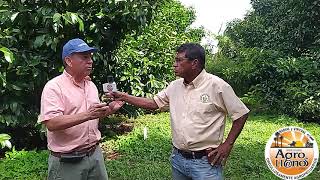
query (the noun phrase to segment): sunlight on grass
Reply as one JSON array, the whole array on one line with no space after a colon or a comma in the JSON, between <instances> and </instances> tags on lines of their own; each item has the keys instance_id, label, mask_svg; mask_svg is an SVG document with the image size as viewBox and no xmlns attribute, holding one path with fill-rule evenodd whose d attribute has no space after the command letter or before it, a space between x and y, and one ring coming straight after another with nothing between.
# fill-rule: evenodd
<instances>
[{"instance_id":1,"label":"sunlight on grass","mask_svg":"<svg viewBox=\"0 0 320 180\"><path fill-rule=\"evenodd\" d=\"M169 160L171 149L170 122L168 113L163 113L158 115L148 115L136 119L136 125L133 132L126 136L120 136L117 140L113 141L113 147L108 147L119 151L123 156L116 160L107 161L107 165L111 179L171 179L171 168ZM266 142L275 131L286 126L298 126L303 128L310 132L316 139L320 139L320 125L309 123L305 124L285 116L251 115L236 143L224 170L225 178L228 179L278 179L271 172L266 165L264 158L264 150ZM316 169L305 179L320 179L319 164ZM143 127L147 126L149 130L149 136L147 140L143 140ZM225 136L227 135L231 127L231 122L228 120ZM105 143L111 145L110 140Z\"/></svg>"}]
</instances>

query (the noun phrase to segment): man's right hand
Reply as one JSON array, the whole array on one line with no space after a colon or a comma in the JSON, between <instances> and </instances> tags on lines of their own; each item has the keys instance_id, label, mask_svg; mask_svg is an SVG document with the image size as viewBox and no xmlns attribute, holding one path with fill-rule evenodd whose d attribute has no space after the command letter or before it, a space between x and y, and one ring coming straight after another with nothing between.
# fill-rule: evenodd
<instances>
[{"instance_id":1,"label":"man's right hand","mask_svg":"<svg viewBox=\"0 0 320 180\"><path fill-rule=\"evenodd\" d=\"M117 101L125 101L125 96L129 94L123 92L117 91L113 91L115 92L107 92L106 94L107 98Z\"/></svg>"},{"instance_id":2,"label":"man's right hand","mask_svg":"<svg viewBox=\"0 0 320 180\"><path fill-rule=\"evenodd\" d=\"M123 92L116 91L114 92L106 92L106 96L113 101L123 101L135 106L142 108L153 110L157 109L159 108L154 99L149 98L139 97L133 96Z\"/></svg>"}]
</instances>

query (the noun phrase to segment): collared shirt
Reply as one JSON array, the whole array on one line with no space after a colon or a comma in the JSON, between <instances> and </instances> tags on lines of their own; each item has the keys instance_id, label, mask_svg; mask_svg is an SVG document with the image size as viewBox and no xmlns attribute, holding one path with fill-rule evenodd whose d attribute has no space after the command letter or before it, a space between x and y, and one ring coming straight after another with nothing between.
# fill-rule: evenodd
<instances>
[{"instance_id":1,"label":"collared shirt","mask_svg":"<svg viewBox=\"0 0 320 180\"><path fill-rule=\"evenodd\" d=\"M80 83L76 83L73 77L65 71L61 75L54 78L46 84L43 90L41 100L41 105L40 122L47 121L55 117L63 115L71 115L86 112L89 108L92 105L100 102L97 88L93 82L86 79ZM52 131L47 130L48 149L55 152L69 152L82 149L87 148L97 143L101 138L101 134L98 128L99 119L90 120L64 130Z\"/></svg>"},{"instance_id":2,"label":"collared shirt","mask_svg":"<svg viewBox=\"0 0 320 180\"><path fill-rule=\"evenodd\" d=\"M187 84L185 83L183 78L178 79L170 83L168 87L157 94L154 99L159 108L163 110L169 108L170 112L172 135L172 142L175 147L182 150L189 150L193 151L202 150L211 147L215 148L221 144L223 139L226 121L226 116L230 115L232 120L236 120L250 111L236 95L230 85L220 78L214 75L210 74L203 70L191 83Z\"/></svg>"}]
</instances>

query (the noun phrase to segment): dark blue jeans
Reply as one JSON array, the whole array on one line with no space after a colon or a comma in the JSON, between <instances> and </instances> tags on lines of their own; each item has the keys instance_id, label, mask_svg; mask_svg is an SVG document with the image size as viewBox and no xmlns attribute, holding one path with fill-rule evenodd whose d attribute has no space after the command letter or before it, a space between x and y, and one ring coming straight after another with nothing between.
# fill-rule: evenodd
<instances>
[{"instance_id":1,"label":"dark blue jeans","mask_svg":"<svg viewBox=\"0 0 320 180\"><path fill-rule=\"evenodd\" d=\"M207 157L205 156L200 159L187 159L182 156L176 149L174 149L171 156L172 171L173 179L176 180L222 180L223 178L222 172L222 168L219 164L219 166L211 166L208 161Z\"/></svg>"}]
</instances>

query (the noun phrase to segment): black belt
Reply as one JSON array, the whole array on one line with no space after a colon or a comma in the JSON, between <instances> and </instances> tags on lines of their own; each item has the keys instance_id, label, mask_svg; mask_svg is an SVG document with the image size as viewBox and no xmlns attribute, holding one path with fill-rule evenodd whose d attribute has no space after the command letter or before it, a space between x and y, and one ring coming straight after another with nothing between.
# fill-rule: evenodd
<instances>
[{"instance_id":1,"label":"black belt","mask_svg":"<svg viewBox=\"0 0 320 180\"><path fill-rule=\"evenodd\" d=\"M73 152L67 153L56 152L50 151L51 155L55 156L56 157L61 158L61 156L66 155L76 155L91 156L94 152L99 144L99 143L96 144L84 150L80 151Z\"/></svg>"},{"instance_id":2,"label":"black belt","mask_svg":"<svg viewBox=\"0 0 320 180\"><path fill-rule=\"evenodd\" d=\"M200 159L204 156L207 156L207 154L206 150L194 151L189 151L181 150L175 147L174 148L175 150L185 158L188 159Z\"/></svg>"}]
</instances>

